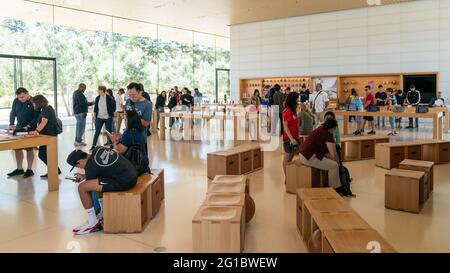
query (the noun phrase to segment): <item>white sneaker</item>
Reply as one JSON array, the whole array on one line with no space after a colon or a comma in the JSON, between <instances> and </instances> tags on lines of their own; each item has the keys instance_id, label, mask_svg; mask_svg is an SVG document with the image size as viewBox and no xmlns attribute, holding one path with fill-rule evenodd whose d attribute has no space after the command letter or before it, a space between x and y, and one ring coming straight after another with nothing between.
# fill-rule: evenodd
<instances>
[{"instance_id":1,"label":"white sneaker","mask_svg":"<svg viewBox=\"0 0 450 273\"><path fill-rule=\"evenodd\" d=\"M97 220L98 218L103 226L103 213L101 210L97 215Z\"/></svg>"},{"instance_id":2,"label":"white sneaker","mask_svg":"<svg viewBox=\"0 0 450 273\"><path fill-rule=\"evenodd\" d=\"M73 229L74 234L77 235L81 235L88 234L94 232L96 232L102 230L101 220L98 220L97 223L91 226L86 222L85 224Z\"/></svg>"}]
</instances>

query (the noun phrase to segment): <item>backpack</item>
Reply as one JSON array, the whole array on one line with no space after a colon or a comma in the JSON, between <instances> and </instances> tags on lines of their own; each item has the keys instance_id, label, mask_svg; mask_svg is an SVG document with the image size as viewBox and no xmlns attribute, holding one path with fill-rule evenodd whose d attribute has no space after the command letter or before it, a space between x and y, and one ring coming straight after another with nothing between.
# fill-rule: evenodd
<instances>
[{"instance_id":1,"label":"backpack","mask_svg":"<svg viewBox=\"0 0 450 273\"><path fill-rule=\"evenodd\" d=\"M357 196L353 194L350 188L350 185L352 180L349 173L348 169L343 165L341 164L339 167L339 172L341 184L341 188L340 193L344 196L356 197Z\"/></svg>"},{"instance_id":2,"label":"backpack","mask_svg":"<svg viewBox=\"0 0 450 273\"><path fill-rule=\"evenodd\" d=\"M135 144L134 139L133 133L131 134L132 140L132 144L127 150L124 155L125 158L129 160L136 169L138 173L138 175L141 175L148 172L148 166L146 166L145 161L145 156L141 150L138 144Z\"/></svg>"},{"instance_id":3,"label":"backpack","mask_svg":"<svg viewBox=\"0 0 450 273\"><path fill-rule=\"evenodd\" d=\"M56 118L56 131L57 135L61 134L63 131L63 124L61 120L57 117Z\"/></svg>"}]
</instances>

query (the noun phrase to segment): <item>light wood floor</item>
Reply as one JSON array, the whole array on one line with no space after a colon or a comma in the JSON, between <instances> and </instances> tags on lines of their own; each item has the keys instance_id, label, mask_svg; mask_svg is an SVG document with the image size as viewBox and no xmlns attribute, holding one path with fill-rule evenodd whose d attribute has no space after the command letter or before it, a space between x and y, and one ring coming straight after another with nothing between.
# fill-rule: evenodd
<instances>
[{"instance_id":1,"label":"light wood floor","mask_svg":"<svg viewBox=\"0 0 450 273\"><path fill-rule=\"evenodd\" d=\"M67 245L80 244L80 252L191 252L191 220L205 195L207 182L206 173L206 153L224 147L216 142L184 142L162 141L153 136L149 139L149 148L152 168L165 168L166 182L166 198L165 203L157 216L141 234L110 235L100 232L84 236L73 236L71 229L85 221L86 217L78 198L76 184L63 178L68 174L69 167L65 162L67 154L73 149L74 127L67 127L59 140L59 162L62 170L60 191L48 193L46 181L38 177L46 170L40 161L36 165L36 176L31 179L6 179L6 173L14 169L15 164L10 152L0 152L1 171L0 178L0 252L70 252ZM384 169L376 168L373 160L346 163L353 178L353 190L357 198L347 200L353 208L395 248L400 252L450 252L450 238L449 234L450 218L450 165L439 165L435 167L435 193L419 215L384 209ZM305 252L305 248L296 230L295 217L295 196L285 193L281 164L282 156L280 150L265 153L265 169L251 175L251 192L256 204L256 215L247 227L245 252ZM392 141L422 138L430 138L432 129L424 125L419 132L404 131ZM87 131L87 143L91 144L93 131Z\"/></svg>"}]
</instances>

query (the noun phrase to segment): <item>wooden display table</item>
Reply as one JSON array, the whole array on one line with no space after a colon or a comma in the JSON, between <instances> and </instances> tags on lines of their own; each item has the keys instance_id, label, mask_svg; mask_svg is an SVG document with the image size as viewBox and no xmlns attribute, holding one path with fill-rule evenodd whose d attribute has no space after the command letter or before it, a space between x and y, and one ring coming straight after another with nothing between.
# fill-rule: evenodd
<instances>
[{"instance_id":1,"label":"wooden display table","mask_svg":"<svg viewBox=\"0 0 450 273\"><path fill-rule=\"evenodd\" d=\"M434 188L434 162L427 161L411 160L407 159L402 161L399 165L399 169L404 169L408 170L421 171L426 173L426 182L429 186L427 194L426 199L428 199L432 193Z\"/></svg>"},{"instance_id":2,"label":"wooden display table","mask_svg":"<svg viewBox=\"0 0 450 273\"><path fill-rule=\"evenodd\" d=\"M376 231L372 229L367 230L333 230L325 231L323 235L324 236L323 243L323 253L368 253L372 251L372 253L376 253L379 251L381 253L397 253L392 246L386 242L384 238ZM380 248L378 249L371 249L371 245L376 245L379 244Z\"/></svg>"},{"instance_id":3,"label":"wooden display table","mask_svg":"<svg viewBox=\"0 0 450 273\"><path fill-rule=\"evenodd\" d=\"M376 166L381 167L386 169L397 168L404 159L409 159L426 161L430 161L439 164L450 163L450 141L442 140L421 140L419 141L395 142L377 144L375 148L375 160Z\"/></svg>"},{"instance_id":4,"label":"wooden display table","mask_svg":"<svg viewBox=\"0 0 450 273\"><path fill-rule=\"evenodd\" d=\"M346 135L350 134L349 130L348 121L348 116L359 116L363 117L366 116L377 117L381 117L412 118L433 119L433 139L442 140L443 124L443 111L431 111L427 113L422 113L408 112L412 110L416 111L414 107L413 109L409 109L404 112L400 113L395 113L391 111L386 111L372 112L362 111L353 112L342 110L334 110L335 116L344 116L343 123L343 134Z\"/></svg>"},{"instance_id":5,"label":"wooden display table","mask_svg":"<svg viewBox=\"0 0 450 273\"><path fill-rule=\"evenodd\" d=\"M207 175L209 179L214 179L216 175L242 175L262 169L264 165L264 160L260 145L243 145L227 149L228 150L219 151L207 154Z\"/></svg>"},{"instance_id":6,"label":"wooden display table","mask_svg":"<svg viewBox=\"0 0 450 273\"><path fill-rule=\"evenodd\" d=\"M425 178L425 172L416 171L399 169L393 169L385 174L385 207L390 209L399 210L410 212L419 213L427 199L429 186Z\"/></svg>"},{"instance_id":7,"label":"wooden display table","mask_svg":"<svg viewBox=\"0 0 450 273\"><path fill-rule=\"evenodd\" d=\"M133 188L127 191L119 192L108 192L103 194L104 233L131 233L142 232L151 219L156 216L161 206L164 196L164 181L160 178L163 174L163 170L156 170L153 175L147 174L141 175Z\"/></svg>"},{"instance_id":8,"label":"wooden display table","mask_svg":"<svg viewBox=\"0 0 450 273\"><path fill-rule=\"evenodd\" d=\"M40 146L46 146L47 152L47 158L48 184L48 191L55 191L59 189L58 168L58 150L57 137L40 135L36 136L15 136L3 135L0 139L0 151L13 150L19 149L34 148Z\"/></svg>"}]
</instances>

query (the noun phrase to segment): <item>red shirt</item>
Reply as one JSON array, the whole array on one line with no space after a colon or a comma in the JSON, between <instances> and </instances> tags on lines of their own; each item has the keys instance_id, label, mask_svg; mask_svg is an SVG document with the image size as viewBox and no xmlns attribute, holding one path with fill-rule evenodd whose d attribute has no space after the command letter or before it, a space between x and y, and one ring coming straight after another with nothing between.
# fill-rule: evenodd
<instances>
[{"instance_id":1,"label":"red shirt","mask_svg":"<svg viewBox=\"0 0 450 273\"><path fill-rule=\"evenodd\" d=\"M294 115L294 114L290 108L286 107L283 111L283 122L287 122L288 123L288 127L291 134L294 139L299 140L299 121L296 115ZM289 138L285 130L283 134L283 139L285 140L289 140Z\"/></svg>"},{"instance_id":2,"label":"red shirt","mask_svg":"<svg viewBox=\"0 0 450 273\"><path fill-rule=\"evenodd\" d=\"M300 152L305 158L309 160L315 154L317 159L322 160L324 156L328 153L328 149L325 142L335 143L333 135L327 130L320 126L312 132L310 134L303 145L302 144L300 148Z\"/></svg>"},{"instance_id":3,"label":"red shirt","mask_svg":"<svg viewBox=\"0 0 450 273\"><path fill-rule=\"evenodd\" d=\"M367 105L368 101L369 102L368 106L372 106L376 105L375 96L374 97L373 93L368 93L365 99Z\"/></svg>"}]
</instances>

